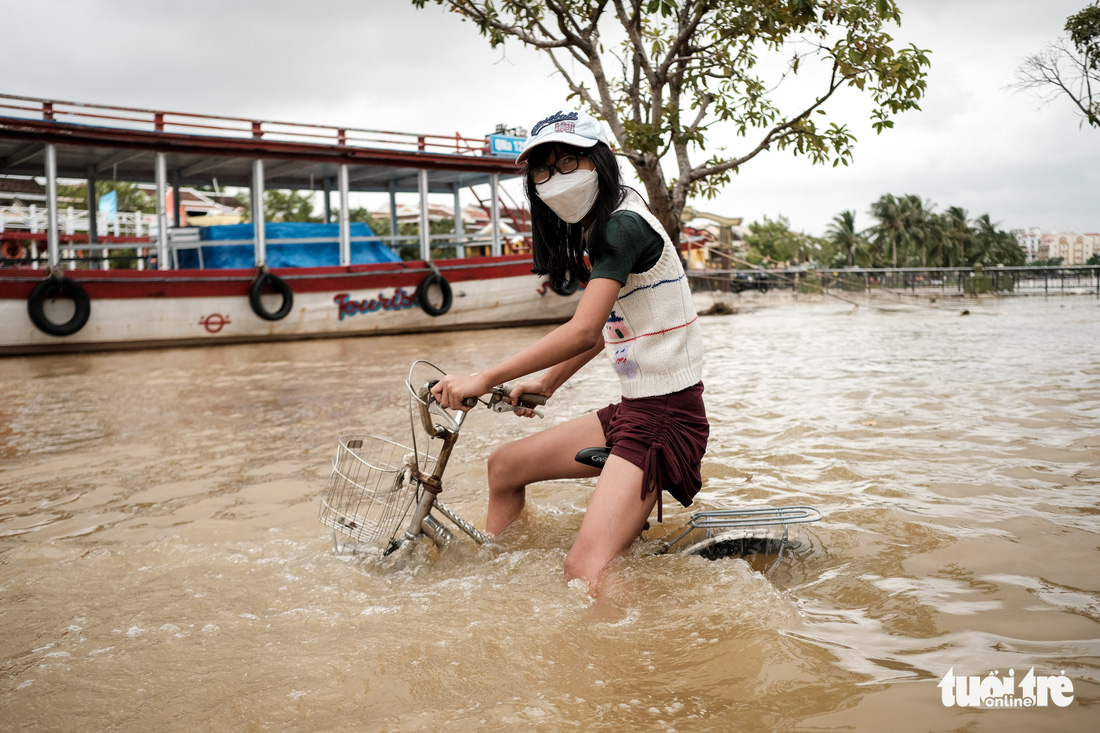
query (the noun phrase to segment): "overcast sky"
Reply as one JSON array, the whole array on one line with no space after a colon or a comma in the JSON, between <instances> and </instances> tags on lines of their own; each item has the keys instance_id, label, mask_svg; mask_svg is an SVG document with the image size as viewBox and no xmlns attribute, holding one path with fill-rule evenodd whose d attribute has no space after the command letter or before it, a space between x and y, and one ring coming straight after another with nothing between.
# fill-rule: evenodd
<instances>
[{"instance_id":1,"label":"overcast sky","mask_svg":"<svg viewBox=\"0 0 1100 733\"><path fill-rule=\"evenodd\" d=\"M469 22L433 6L417 11L409 0L189 0L183 3L141 0L0 0L0 93L93 103L365 128L473 136L489 133L497 123L526 127L562 105L567 90L547 60L515 43L493 51ZM1061 35L1066 17L1082 9L1090 0L899 0L904 18L894 37L932 51L932 67L922 111L898 116L895 128L876 137L867 120L867 102L853 89L828 108L860 138L850 168L815 167L784 154L768 153L751 161L716 200L689 202L698 209L752 221L785 214L795 229L820 236L840 211L853 209L860 229L872 224L868 205L885 193L917 194L941 211L956 204L974 217L986 213L1002 227L1100 232L1100 129L1081 127L1067 99L1042 104L1032 95L1009 88L1021 61ZM734 152L747 143L732 137L723 140Z\"/></svg>"}]
</instances>

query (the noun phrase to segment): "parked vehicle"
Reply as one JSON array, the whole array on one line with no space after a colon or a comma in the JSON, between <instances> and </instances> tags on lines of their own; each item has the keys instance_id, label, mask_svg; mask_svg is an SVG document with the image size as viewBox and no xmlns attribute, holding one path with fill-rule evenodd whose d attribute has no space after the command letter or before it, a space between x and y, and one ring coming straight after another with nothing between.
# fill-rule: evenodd
<instances>
[{"instance_id":1,"label":"parked vehicle","mask_svg":"<svg viewBox=\"0 0 1100 733\"><path fill-rule=\"evenodd\" d=\"M732 291L738 293L750 290L767 293L772 284L766 271L737 271L732 279L731 286Z\"/></svg>"}]
</instances>

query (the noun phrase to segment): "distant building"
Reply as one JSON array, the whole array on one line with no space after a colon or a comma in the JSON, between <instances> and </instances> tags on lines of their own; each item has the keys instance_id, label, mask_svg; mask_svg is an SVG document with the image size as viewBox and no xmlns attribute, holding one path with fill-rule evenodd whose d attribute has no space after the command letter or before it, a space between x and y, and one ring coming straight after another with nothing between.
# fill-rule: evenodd
<instances>
[{"instance_id":1,"label":"distant building","mask_svg":"<svg viewBox=\"0 0 1100 733\"><path fill-rule=\"evenodd\" d=\"M12 207L16 209L25 209L32 205L41 208L46 205L46 192L44 187L33 178L9 176L0 176L0 207Z\"/></svg>"},{"instance_id":2,"label":"distant building","mask_svg":"<svg viewBox=\"0 0 1100 733\"><path fill-rule=\"evenodd\" d=\"M1063 265L1083 265L1095 254L1100 253L1100 233L1089 233L1081 234L1074 232L1060 232L1044 236L1039 250L1046 249L1046 256L1038 259L1048 259L1061 258Z\"/></svg>"},{"instance_id":3,"label":"distant building","mask_svg":"<svg viewBox=\"0 0 1100 733\"><path fill-rule=\"evenodd\" d=\"M698 211L691 207L684 207L681 216L682 228L680 238L682 256L689 269L731 269L745 263L746 246L744 240L749 231L743 224L742 217L731 217L705 212ZM696 226L702 220L708 223Z\"/></svg>"},{"instance_id":4,"label":"distant building","mask_svg":"<svg viewBox=\"0 0 1100 733\"><path fill-rule=\"evenodd\" d=\"M1050 245L1056 235L1047 233L1041 235L1039 244L1037 249L1036 256L1036 260L1048 260L1050 256Z\"/></svg>"},{"instance_id":5,"label":"distant building","mask_svg":"<svg viewBox=\"0 0 1100 733\"><path fill-rule=\"evenodd\" d=\"M1039 255L1040 246L1043 242L1043 234L1039 228L1034 227L1026 229L1014 229L1009 232L1015 236L1020 247L1024 253L1027 262L1032 262L1038 259L1045 259Z\"/></svg>"},{"instance_id":6,"label":"distant building","mask_svg":"<svg viewBox=\"0 0 1100 733\"><path fill-rule=\"evenodd\" d=\"M1095 254L1100 253L1100 234L1094 233L1080 234L1072 231L1045 233L1037 228L1033 227L1028 229L1015 229L1011 231L1025 254L1027 262L1045 261L1061 257L1064 265L1083 265Z\"/></svg>"},{"instance_id":7,"label":"distant building","mask_svg":"<svg viewBox=\"0 0 1100 733\"><path fill-rule=\"evenodd\" d=\"M471 204L464 207L462 211L463 228L467 233L491 224L491 214L487 206ZM512 227L514 231L526 231L529 227L530 214L526 208L512 209L502 204L500 212L500 221ZM420 215L419 205L397 204L395 208L398 224L418 223ZM454 208L449 205L429 202L428 213L429 223L454 219ZM370 216L377 221L389 221L390 211L389 207L381 207L369 212Z\"/></svg>"},{"instance_id":8,"label":"distant building","mask_svg":"<svg viewBox=\"0 0 1100 733\"><path fill-rule=\"evenodd\" d=\"M201 226L215 224L231 224L240 223L245 212L244 204L234 196L218 192L203 191L187 187L180 187L180 225ZM154 185L146 184L137 184L140 191L152 201L155 201L156 189ZM169 188L167 204L171 220L172 190Z\"/></svg>"},{"instance_id":9,"label":"distant building","mask_svg":"<svg viewBox=\"0 0 1100 733\"><path fill-rule=\"evenodd\" d=\"M45 186L33 177L0 176L0 232L11 230L45 231L47 224L47 201ZM197 226L238 223L243 219L244 207L240 200L229 194L180 187L179 192L179 226ZM146 236L155 222L155 214L123 211L116 215L99 208L97 231L102 234ZM63 233L89 232L89 220L85 196L67 197L59 195L57 202L58 226ZM155 208L156 189L152 184L137 184L138 191L150 202L147 210ZM169 188L166 202L170 224L175 225L174 204L175 189ZM85 181L59 180L63 183L84 184Z\"/></svg>"},{"instance_id":10,"label":"distant building","mask_svg":"<svg viewBox=\"0 0 1100 733\"><path fill-rule=\"evenodd\" d=\"M684 224L681 232L680 243L682 257L688 270L719 269L735 269L739 263L744 263L745 248L743 240L738 232L733 233L731 242L721 242L715 225L699 228Z\"/></svg>"},{"instance_id":11,"label":"distant building","mask_svg":"<svg viewBox=\"0 0 1100 733\"><path fill-rule=\"evenodd\" d=\"M184 223L190 220L192 224L214 223L214 218L225 219L216 223L238 223L244 211L243 203L234 196L218 192L203 191L187 187L180 187L180 213ZM33 206L42 211L47 205L45 187L32 177L0 176L0 207L5 207L10 211L21 211ZM85 199L62 199L58 201L59 209L70 207L84 212L87 204ZM156 190L152 184L138 184L138 188L151 204L155 202ZM61 183L73 183L67 179L62 179ZM169 199L173 195L170 188Z\"/></svg>"},{"instance_id":12,"label":"distant building","mask_svg":"<svg viewBox=\"0 0 1100 733\"><path fill-rule=\"evenodd\" d=\"M462 208L462 221L466 256L487 256L491 253L492 230L491 212L486 205L470 204ZM502 253L507 255L518 254L530 254L530 212L525 208L512 208L501 202L499 228L502 238ZM398 224L418 224L420 220L420 206L413 204L396 204L395 209ZM428 222L454 221L454 208L446 204L428 202ZM388 222L391 214L389 207L381 207L368 212L375 222Z\"/></svg>"}]
</instances>

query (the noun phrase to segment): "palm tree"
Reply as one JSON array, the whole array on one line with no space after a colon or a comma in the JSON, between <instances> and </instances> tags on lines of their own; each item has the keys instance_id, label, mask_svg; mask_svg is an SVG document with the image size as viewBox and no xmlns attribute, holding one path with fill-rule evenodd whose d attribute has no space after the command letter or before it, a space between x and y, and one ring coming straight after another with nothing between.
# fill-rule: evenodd
<instances>
[{"instance_id":1,"label":"palm tree","mask_svg":"<svg viewBox=\"0 0 1100 733\"><path fill-rule=\"evenodd\" d=\"M877 201L871 204L870 215L878 220L878 224L872 227L874 234L875 253L876 258L888 245L890 260L893 267L897 267L899 242L903 241L905 234L905 219L906 213L900 201L891 194L885 194Z\"/></svg>"},{"instance_id":2,"label":"palm tree","mask_svg":"<svg viewBox=\"0 0 1100 733\"><path fill-rule=\"evenodd\" d=\"M974 233L969 224L968 212L960 207L952 205L941 217L941 222L943 241L940 260L943 266L954 267L962 260Z\"/></svg>"},{"instance_id":3,"label":"palm tree","mask_svg":"<svg viewBox=\"0 0 1100 733\"><path fill-rule=\"evenodd\" d=\"M989 214L983 214L975 220L975 236L970 242L970 247L967 252L967 263L972 265L979 264L993 264L993 254L997 249L997 226L989 219Z\"/></svg>"},{"instance_id":4,"label":"palm tree","mask_svg":"<svg viewBox=\"0 0 1100 733\"><path fill-rule=\"evenodd\" d=\"M952 205L944 214L935 213L933 204L915 195L896 196L887 194L871 204L870 214L879 221L866 232L873 237L872 265L882 264L883 255L888 254L890 264L896 268L898 264L928 266L990 265L994 264L1021 265L1027 260L1014 235L999 229L986 213L970 222L966 209ZM829 239L841 249L848 249L843 237L854 234L854 212L845 212L835 218L828 232Z\"/></svg>"},{"instance_id":5,"label":"palm tree","mask_svg":"<svg viewBox=\"0 0 1100 733\"><path fill-rule=\"evenodd\" d=\"M934 206L931 202L924 203L919 196L910 194L903 197L899 201L899 205L904 213L902 222L904 235L901 240L906 244L911 258L915 260L919 258L919 263L923 267L928 266L928 252L933 243L934 232L931 225L933 215L932 210ZM914 261L906 264L918 264Z\"/></svg>"},{"instance_id":6,"label":"palm tree","mask_svg":"<svg viewBox=\"0 0 1100 733\"><path fill-rule=\"evenodd\" d=\"M855 265L856 252L863 254L867 247L868 243L861 233L855 229L855 210L846 210L834 218L826 233L827 240L839 250L845 253L847 266L851 267Z\"/></svg>"},{"instance_id":7,"label":"palm tree","mask_svg":"<svg viewBox=\"0 0 1100 733\"><path fill-rule=\"evenodd\" d=\"M1001 263L1008 266L1022 266L1026 264L1026 255L1017 237L1009 232L1000 231L999 250Z\"/></svg>"},{"instance_id":8,"label":"palm tree","mask_svg":"<svg viewBox=\"0 0 1100 733\"><path fill-rule=\"evenodd\" d=\"M949 255L949 251L951 247L949 218L947 214L935 213L928 218L928 238L925 253L927 265L933 267L943 266Z\"/></svg>"},{"instance_id":9,"label":"palm tree","mask_svg":"<svg viewBox=\"0 0 1100 733\"><path fill-rule=\"evenodd\" d=\"M997 230L994 248L994 254L997 263L1009 266L1021 266L1026 264L1026 256L1015 235L1003 230Z\"/></svg>"},{"instance_id":10,"label":"palm tree","mask_svg":"<svg viewBox=\"0 0 1100 733\"><path fill-rule=\"evenodd\" d=\"M1023 265L1026 259L1014 235L1005 231L997 229L997 224L992 223L988 214L984 214L975 220L975 233L972 244L972 248L968 254L969 264L988 264Z\"/></svg>"}]
</instances>

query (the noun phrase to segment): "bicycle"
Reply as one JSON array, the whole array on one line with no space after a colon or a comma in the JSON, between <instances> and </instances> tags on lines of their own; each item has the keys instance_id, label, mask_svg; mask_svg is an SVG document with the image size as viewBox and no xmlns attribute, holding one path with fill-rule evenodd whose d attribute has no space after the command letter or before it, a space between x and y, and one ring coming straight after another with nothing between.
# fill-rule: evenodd
<instances>
[{"instance_id":1,"label":"bicycle","mask_svg":"<svg viewBox=\"0 0 1100 733\"><path fill-rule=\"evenodd\" d=\"M436 516L436 512L481 547L495 547L493 539L447 507L438 497L443 491L443 476L462 428L470 412L451 413L441 407L429 391L438 379L426 381L417 389L412 376L420 367L433 369L441 378L446 372L428 361L418 360L411 365L405 384L410 396L410 418L413 440L413 448L380 437L360 434L341 435L329 482L321 498L320 521L332 529L335 552L341 550L338 533L387 555L412 546L424 536L443 550L455 540L455 534ZM672 541L656 540L655 555L677 552L713 559L733 556L774 555L777 564L786 549L797 548L798 543L789 538L789 526L819 521L823 514L813 506L790 506L695 511ZM523 394L517 407L508 402L509 388L502 384L479 398L468 398L466 407L481 405L499 413L544 406L547 399L540 395ZM601 469L611 449L593 446L577 453L576 461ZM437 450L420 451L416 443L416 419ZM746 530L782 526L781 538L746 535ZM689 536L700 531L704 537L688 542Z\"/></svg>"}]
</instances>

